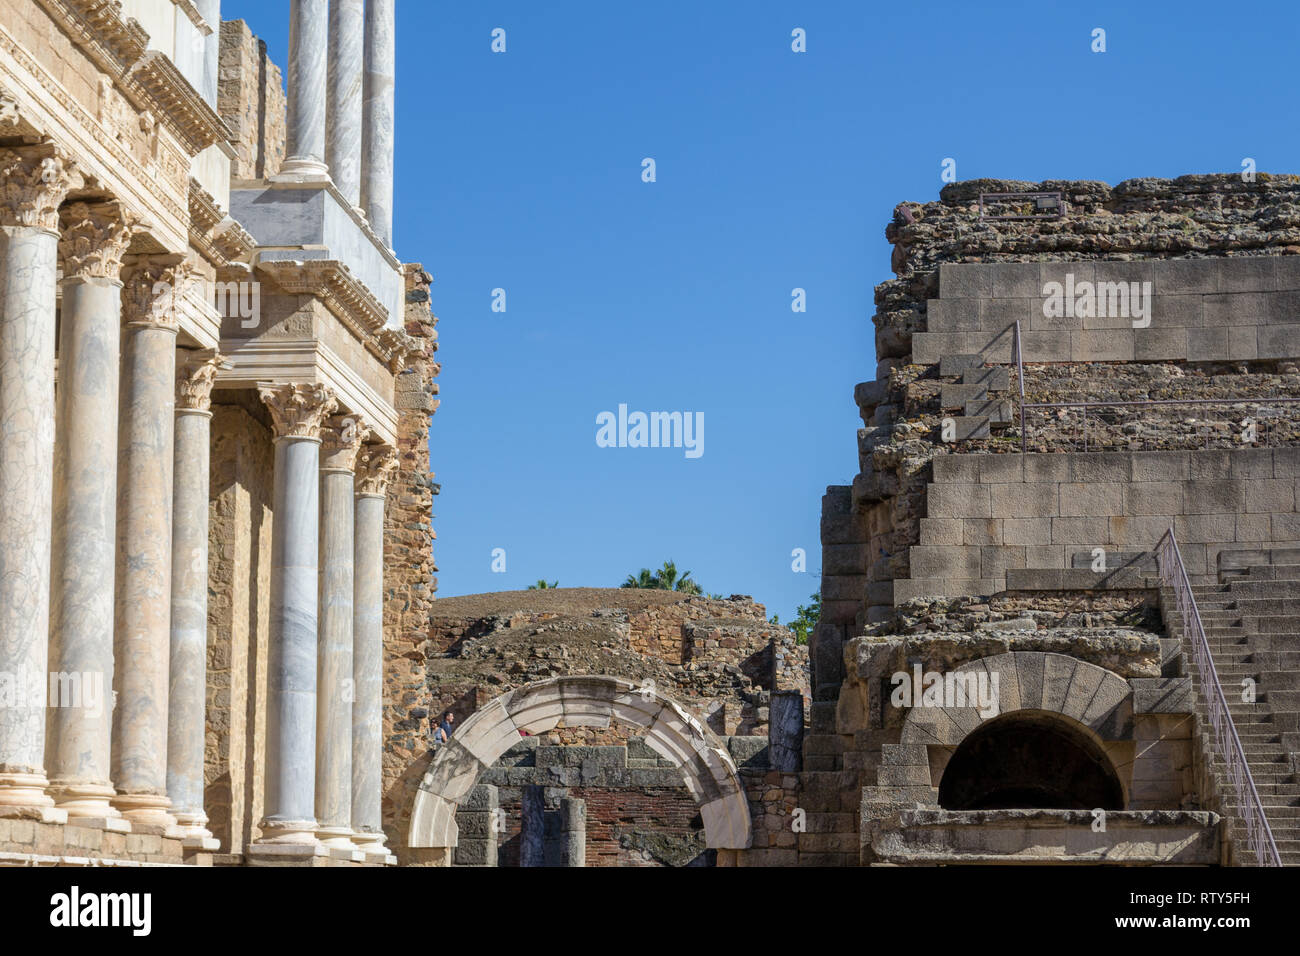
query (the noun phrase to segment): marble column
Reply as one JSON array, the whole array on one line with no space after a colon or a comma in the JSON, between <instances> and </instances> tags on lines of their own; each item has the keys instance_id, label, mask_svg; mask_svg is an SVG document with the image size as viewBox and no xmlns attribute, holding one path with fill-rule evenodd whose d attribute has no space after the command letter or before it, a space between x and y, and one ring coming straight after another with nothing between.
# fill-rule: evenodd
<instances>
[{"instance_id":1,"label":"marble column","mask_svg":"<svg viewBox=\"0 0 1300 956\"><path fill-rule=\"evenodd\" d=\"M329 420L322 433L320 614L318 647L316 793L317 836L325 846L349 856L357 850L351 839L352 727L353 700L354 528L354 469L366 428L357 416L338 416Z\"/></svg>"},{"instance_id":2,"label":"marble column","mask_svg":"<svg viewBox=\"0 0 1300 956\"><path fill-rule=\"evenodd\" d=\"M266 755L266 799L261 838L249 848L252 854L316 852L320 847L315 835L317 824L314 816L317 654L319 484L321 426L337 407L336 399L324 385L291 384L259 388L260 396L271 412L275 437Z\"/></svg>"},{"instance_id":3,"label":"marble column","mask_svg":"<svg viewBox=\"0 0 1300 956\"><path fill-rule=\"evenodd\" d=\"M360 206L362 101L364 26L362 0L330 0L327 114L327 165L337 187L347 201L354 207Z\"/></svg>"},{"instance_id":4,"label":"marble column","mask_svg":"<svg viewBox=\"0 0 1300 956\"><path fill-rule=\"evenodd\" d=\"M352 826L354 843L370 858L386 858L381 808L382 794L383 589L384 511L387 485L398 468L395 450L383 445L366 445L360 453L356 473L353 648L352 771Z\"/></svg>"},{"instance_id":5,"label":"marble column","mask_svg":"<svg viewBox=\"0 0 1300 956\"><path fill-rule=\"evenodd\" d=\"M58 208L77 177L68 164L49 148L0 149L0 307L0 816L21 815L48 822L62 822L66 816L45 792L46 696L47 689L54 422L54 365L59 226Z\"/></svg>"},{"instance_id":6,"label":"marble column","mask_svg":"<svg viewBox=\"0 0 1300 956\"><path fill-rule=\"evenodd\" d=\"M167 759L172 547L172 487L174 456L175 358L180 306L192 269L176 258L141 258L128 266L123 297L124 328L119 417L117 580L114 687L118 694L114 722L112 775L118 792L113 804L131 823L166 828L175 826L167 793Z\"/></svg>"},{"instance_id":7,"label":"marble column","mask_svg":"<svg viewBox=\"0 0 1300 956\"><path fill-rule=\"evenodd\" d=\"M215 110L218 102L219 57L221 21L220 8L220 0L195 0L195 7L208 25L212 27L213 32L204 38L202 81L200 92L206 102Z\"/></svg>"},{"instance_id":8,"label":"marble column","mask_svg":"<svg viewBox=\"0 0 1300 956\"><path fill-rule=\"evenodd\" d=\"M51 594L50 670L59 676L59 701L50 700L47 727L47 764L51 778L50 793L72 822L118 829L130 829L110 802L115 793L111 784L112 694L114 683L114 608L119 377L119 342L121 334L121 259L130 238L131 227L116 204L73 203L62 211L63 233L59 244L63 268L58 384L56 396L56 433Z\"/></svg>"},{"instance_id":9,"label":"marble column","mask_svg":"<svg viewBox=\"0 0 1300 956\"><path fill-rule=\"evenodd\" d=\"M327 62L329 27L329 0L291 0L290 46L287 79L287 105L286 158L281 167L279 178L307 180L328 180L328 168L326 164Z\"/></svg>"},{"instance_id":10,"label":"marble column","mask_svg":"<svg viewBox=\"0 0 1300 956\"><path fill-rule=\"evenodd\" d=\"M207 605L208 583L208 533L211 391L223 357L210 350L192 353L177 369L174 450L174 479L167 754L167 790L178 825L185 831L187 843L199 849L217 849L219 845L207 828L204 807L205 784Z\"/></svg>"},{"instance_id":11,"label":"marble column","mask_svg":"<svg viewBox=\"0 0 1300 956\"><path fill-rule=\"evenodd\" d=\"M361 186L361 202L374 233L387 247L392 245L394 169L395 0L367 0L365 14L365 60Z\"/></svg>"}]
</instances>

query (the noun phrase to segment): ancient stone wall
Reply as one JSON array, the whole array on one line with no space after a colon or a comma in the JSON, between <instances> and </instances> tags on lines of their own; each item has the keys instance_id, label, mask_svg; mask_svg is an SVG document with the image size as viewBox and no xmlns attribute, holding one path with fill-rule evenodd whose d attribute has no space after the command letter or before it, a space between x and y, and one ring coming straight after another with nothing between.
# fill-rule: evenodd
<instances>
[{"instance_id":1,"label":"ancient stone wall","mask_svg":"<svg viewBox=\"0 0 1300 956\"><path fill-rule=\"evenodd\" d=\"M265 42L255 37L244 20L222 21L219 58L218 112L232 133L232 144L237 152L230 171L233 179L263 179L277 174L284 159L286 138L286 104L281 72L268 56Z\"/></svg>"}]
</instances>

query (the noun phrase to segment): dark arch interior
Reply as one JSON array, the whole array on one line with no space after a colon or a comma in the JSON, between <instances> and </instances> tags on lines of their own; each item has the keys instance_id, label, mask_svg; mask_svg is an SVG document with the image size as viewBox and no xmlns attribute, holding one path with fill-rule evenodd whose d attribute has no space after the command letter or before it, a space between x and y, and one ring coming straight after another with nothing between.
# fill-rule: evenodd
<instances>
[{"instance_id":1,"label":"dark arch interior","mask_svg":"<svg viewBox=\"0 0 1300 956\"><path fill-rule=\"evenodd\" d=\"M968 735L947 764L939 788L939 803L944 809L961 810L1004 809L1123 809L1123 789L1110 761L1097 745L1083 733L1057 717L1041 714L1013 714L993 719Z\"/></svg>"}]
</instances>

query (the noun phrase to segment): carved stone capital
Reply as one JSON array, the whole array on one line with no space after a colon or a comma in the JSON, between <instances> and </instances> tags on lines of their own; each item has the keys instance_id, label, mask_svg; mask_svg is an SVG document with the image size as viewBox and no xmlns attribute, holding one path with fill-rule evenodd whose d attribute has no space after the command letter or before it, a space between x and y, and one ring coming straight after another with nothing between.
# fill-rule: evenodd
<instances>
[{"instance_id":1,"label":"carved stone capital","mask_svg":"<svg viewBox=\"0 0 1300 956\"><path fill-rule=\"evenodd\" d=\"M0 149L0 225L9 226L42 228L52 231L59 230L59 209L69 190L81 186L81 178L70 161L49 146Z\"/></svg>"},{"instance_id":2,"label":"carved stone capital","mask_svg":"<svg viewBox=\"0 0 1300 956\"><path fill-rule=\"evenodd\" d=\"M399 464L396 449L386 445L365 445L362 449L357 461L356 470L356 494L385 495L388 484L397 472Z\"/></svg>"},{"instance_id":3,"label":"carved stone capital","mask_svg":"<svg viewBox=\"0 0 1300 956\"><path fill-rule=\"evenodd\" d=\"M59 246L64 278L98 278L116 280L120 277L123 256L130 242L135 220L116 202L75 202L63 207L59 216L62 228Z\"/></svg>"},{"instance_id":4,"label":"carved stone capital","mask_svg":"<svg viewBox=\"0 0 1300 956\"><path fill-rule=\"evenodd\" d=\"M176 409L181 410L210 411L211 394L217 372L225 362L225 357L211 349L195 352L185 361L179 364L177 370L177 388Z\"/></svg>"},{"instance_id":5,"label":"carved stone capital","mask_svg":"<svg viewBox=\"0 0 1300 956\"><path fill-rule=\"evenodd\" d=\"M294 384L259 386L259 396L271 412L276 438L295 438L320 439L323 422L337 409L337 400L331 390L322 384Z\"/></svg>"},{"instance_id":6,"label":"carved stone capital","mask_svg":"<svg viewBox=\"0 0 1300 956\"><path fill-rule=\"evenodd\" d=\"M354 471L357 463L357 458L369 429L360 415L350 414L331 417L322 430L322 450L321 469Z\"/></svg>"},{"instance_id":7,"label":"carved stone capital","mask_svg":"<svg viewBox=\"0 0 1300 956\"><path fill-rule=\"evenodd\" d=\"M123 270L124 285L122 295L124 323L130 327L152 327L175 331L180 328L180 308L188 288L196 273L192 264L173 256L161 257L139 257Z\"/></svg>"}]
</instances>

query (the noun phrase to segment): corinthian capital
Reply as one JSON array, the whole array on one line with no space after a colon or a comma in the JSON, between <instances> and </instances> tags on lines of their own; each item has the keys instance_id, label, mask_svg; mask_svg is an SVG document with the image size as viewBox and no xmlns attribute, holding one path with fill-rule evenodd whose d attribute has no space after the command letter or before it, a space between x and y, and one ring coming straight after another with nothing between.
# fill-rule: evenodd
<instances>
[{"instance_id":1,"label":"corinthian capital","mask_svg":"<svg viewBox=\"0 0 1300 956\"><path fill-rule=\"evenodd\" d=\"M131 238L135 220L115 202L74 202L63 208L60 213L62 234L58 244L65 278L99 278L117 280L120 275L123 256Z\"/></svg>"},{"instance_id":2,"label":"corinthian capital","mask_svg":"<svg viewBox=\"0 0 1300 956\"><path fill-rule=\"evenodd\" d=\"M193 354L188 360L178 365L177 372L177 393L176 406L178 410L188 410L209 411L211 394L217 372L225 362L225 358L214 350L203 350Z\"/></svg>"},{"instance_id":3,"label":"corinthian capital","mask_svg":"<svg viewBox=\"0 0 1300 956\"><path fill-rule=\"evenodd\" d=\"M320 384L291 384L259 387L259 395L272 414L275 438L299 438L320 439L323 421L337 409L337 401L330 389Z\"/></svg>"},{"instance_id":4,"label":"corinthian capital","mask_svg":"<svg viewBox=\"0 0 1300 956\"><path fill-rule=\"evenodd\" d=\"M55 232L59 227L59 208L69 190L81 186L81 177L75 171L72 163L47 146L10 149L0 149L0 225L43 228Z\"/></svg>"},{"instance_id":5,"label":"corinthian capital","mask_svg":"<svg viewBox=\"0 0 1300 956\"><path fill-rule=\"evenodd\" d=\"M388 484L397 472L399 463L396 450L386 445L368 445L363 447L358 459L356 469L356 494L385 495Z\"/></svg>"},{"instance_id":6,"label":"corinthian capital","mask_svg":"<svg viewBox=\"0 0 1300 956\"><path fill-rule=\"evenodd\" d=\"M174 331L179 329L181 305L188 287L195 275L194 267L190 263L175 256L161 257L139 257L123 270L124 286L122 296L124 322L129 326L144 326L161 328Z\"/></svg>"},{"instance_id":7,"label":"corinthian capital","mask_svg":"<svg viewBox=\"0 0 1300 956\"><path fill-rule=\"evenodd\" d=\"M360 415L350 414L331 417L323 428L322 437L322 469L353 471L356 467L357 457L369 429Z\"/></svg>"}]
</instances>

